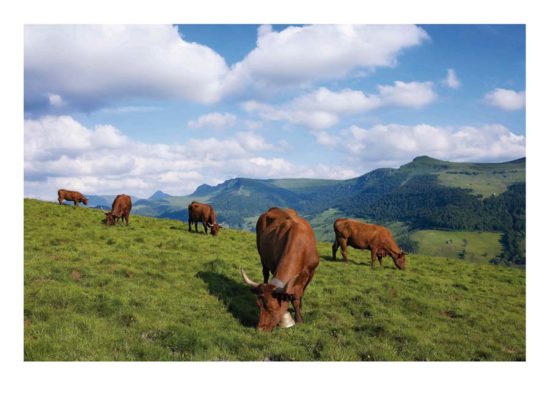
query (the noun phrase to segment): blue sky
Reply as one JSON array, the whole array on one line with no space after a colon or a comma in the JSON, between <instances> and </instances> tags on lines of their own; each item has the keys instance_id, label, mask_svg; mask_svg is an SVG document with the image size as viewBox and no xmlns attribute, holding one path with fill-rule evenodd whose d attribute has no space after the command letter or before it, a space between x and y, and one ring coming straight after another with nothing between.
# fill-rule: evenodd
<instances>
[{"instance_id":1,"label":"blue sky","mask_svg":"<svg viewBox=\"0 0 550 393\"><path fill-rule=\"evenodd\" d=\"M512 160L525 155L525 25L178 25L133 25L123 26L79 25L26 25L25 32L25 196L51 199L58 188L76 189L89 194L114 194L123 192L145 197L159 189L175 195L189 194L200 184L216 184L232 177L274 178L305 177L344 179L356 176L379 167L397 167L424 153L443 160L489 162Z\"/></svg>"}]
</instances>

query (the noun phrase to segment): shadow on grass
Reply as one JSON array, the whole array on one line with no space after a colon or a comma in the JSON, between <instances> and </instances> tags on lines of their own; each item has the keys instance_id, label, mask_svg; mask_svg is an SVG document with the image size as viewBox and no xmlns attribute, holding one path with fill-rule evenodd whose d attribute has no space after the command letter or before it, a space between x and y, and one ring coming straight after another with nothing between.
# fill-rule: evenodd
<instances>
[{"instance_id":1,"label":"shadow on grass","mask_svg":"<svg viewBox=\"0 0 550 393\"><path fill-rule=\"evenodd\" d=\"M326 261L324 262L329 262L337 264L341 264L345 265L347 263L343 261L343 259L337 257L336 261L332 259L332 256L321 256L321 260ZM348 263L351 264L360 266L361 265L369 265L371 264L367 263L356 262L348 259Z\"/></svg>"},{"instance_id":2,"label":"shadow on grass","mask_svg":"<svg viewBox=\"0 0 550 393\"><path fill-rule=\"evenodd\" d=\"M238 282L219 273L206 271L200 271L196 276L205 282L208 286L208 292L220 300L226 307L228 311L246 327L255 327L258 319L258 313L256 303L256 298L251 292L249 288L242 283Z\"/></svg>"}]
</instances>

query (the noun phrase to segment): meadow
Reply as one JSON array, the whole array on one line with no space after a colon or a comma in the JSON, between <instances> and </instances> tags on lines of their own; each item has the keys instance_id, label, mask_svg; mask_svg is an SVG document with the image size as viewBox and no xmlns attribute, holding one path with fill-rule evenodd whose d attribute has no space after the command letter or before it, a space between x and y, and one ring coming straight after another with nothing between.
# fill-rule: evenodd
<instances>
[{"instance_id":1,"label":"meadow","mask_svg":"<svg viewBox=\"0 0 550 393\"><path fill-rule=\"evenodd\" d=\"M407 269L399 272L388 257L382 267L370 268L368 252L349 249L349 264L331 260L331 243L319 242L320 264L303 300L304 323L289 329L276 329L272 334L255 331L258 312L254 296L242 282L239 271L242 266L253 280L261 281L261 269L253 232L223 229L218 237L188 232L187 225L180 221L132 215L129 226L106 227L101 222L103 215L100 211L26 199L24 205L24 360L29 361L105 360L169 361L222 360L261 361L308 360L387 361L410 360L493 360L508 361L525 360L525 270L443 257L409 255Z\"/></svg>"},{"instance_id":2,"label":"meadow","mask_svg":"<svg viewBox=\"0 0 550 393\"><path fill-rule=\"evenodd\" d=\"M488 262L502 253L502 246L500 242L502 234L494 232L442 231L444 230L421 230L413 232L410 236L412 240L418 242L418 253L424 255L434 255L474 262Z\"/></svg>"}]
</instances>

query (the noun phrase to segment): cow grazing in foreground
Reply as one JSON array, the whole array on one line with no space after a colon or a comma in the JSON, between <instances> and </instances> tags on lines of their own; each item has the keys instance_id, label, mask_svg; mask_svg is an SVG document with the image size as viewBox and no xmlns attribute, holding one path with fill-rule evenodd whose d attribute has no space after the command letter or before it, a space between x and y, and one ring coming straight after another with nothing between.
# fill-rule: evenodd
<instances>
[{"instance_id":1,"label":"cow grazing in foreground","mask_svg":"<svg viewBox=\"0 0 550 393\"><path fill-rule=\"evenodd\" d=\"M212 236L216 236L222 227L217 223L215 211L211 205L197 202L193 200L188 206L188 218L189 230L191 233L191 227L193 222L195 225L195 231L198 232L198 227L197 229L198 222L202 222L204 229L206 235L208 232L208 228L210 228Z\"/></svg>"},{"instance_id":2,"label":"cow grazing in foreground","mask_svg":"<svg viewBox=\"0 0 550 393\"><path fill-rule=\"evenodd\" d=\"M58 201L60 205L63 204L64 199L65 200L69 201L73 201L75 206L78 206L81 201L84 205L88 205L88 200L84 195L79 192L75 191L71 191L63 189L59 189L58 192Z\"/></svg>"},{"instance_id":3,"label":"cow grazing in foreground","mask_svg":"<svg viewBox=\"0 0 550 393\"><path fill-rule=\"evenodd\" d=\"M252 287L253 292L257 295L257 304L260 310L260 314L257 329L264 331L272 331L275 326L290 327L293 320L288 312L289 302L293 305L296 322L303 322L301 311L301 302L304 291L310 282L319 263L319 255L317 251L315 236L310 224L293 210L273 207L259 217L256 227L257 248L261 259L264 282L260 284L250 280L242 268L241 273L245 283ZM273 277L268 281L270 271Z\"/></svg>"},{"instance_id":4,"label":"cow grazing in foreground","mask_svg":"<svg viewBox=\"0 0 550 393\"><path fill-rule=\"evenodd\" d=\"M371 266L374 267L375 259L378 259L380 266L382 266L382 258L388 255L392 258L396 267L403 270L406 262L405 254L394 240L391 233L386 227L366 223L344 218L338 219L334 222L335 240L332 248L333 260L336 260L336 252L340 246L341 252L345 262L347 262L346 248L348 245L357 249L366 249L371 250Z\"/></svg>"},{"instance_id":5,"label":"cow grazing in foreground","mask_svg":"<svg viewBox=\"0 0 550 393\"><path fill-rule=\"evenodd\" d=\"M129 217L132 206L132 204L130 196L123 194L119 194L121 195L117 195L112 204L112 208L110 212L105 212L105 224L110 225L114 225L117 221L122 220L126 222L126 225L129 225Z\"/></svg>"}]
</instances>

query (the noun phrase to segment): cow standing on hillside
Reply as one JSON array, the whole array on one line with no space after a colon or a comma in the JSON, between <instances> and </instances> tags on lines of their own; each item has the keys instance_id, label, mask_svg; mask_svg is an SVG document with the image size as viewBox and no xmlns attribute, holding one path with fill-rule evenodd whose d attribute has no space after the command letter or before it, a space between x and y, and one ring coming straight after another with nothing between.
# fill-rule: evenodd
<instances>
[{"instance_id":1,"label":"cow standing on hillside","mask_svg":"<svg viewBox=\"0 0 550 393\"><path fill-rule=\"evenodd\" d=\"M71 201L73 201L75 206L78 206L80 202L86 205L88 204L88 200L84 195L79 192L75 191L71 191L63 189L59 189L58 192L58 201L60 205L62 205L64 200Z\"/></svg>"},{"instance_id":2,"label":"cow standing on hillside","mask_svg":"<svg viewBox=\"0 0 550 393\"><path fill-rule=\"evenodd\" d=\"M188 206L188 216L189 232L191 232L191 226L193 222L195 225L195 231L198 232L198 227L197 229L198 222L202 222L204 229L206 235L208 232L208 228L210 228L212 236L216 236L219 231L222 227L217 223L215 211L211 205L197 202L193 200Z\"/></svg>"},{"instance_id":3,"label":"cow standing on hillside","mask_svg":"<svg viewBox=\"0 0 550 393\"><path fill-rule=\"evenodd\" d=\"M122 218L126 223L126 225L129 225L129 217L132 206L132 204L130 196L123 194L119 194L121 195L117 195L112 204L112 208L110 212L105 212L106 217L105 222L106 225L113 225Z\"/></svg>"},{"instance_id":4,"label":"cow standing on hillside","mask_svg":"<svg viewBox=\"0 0 550 393\"><path fill-rule=\"evenodd\" d=\"M382 266L382 258L388 255L392 258L396 267L403 270L406 262L405 254L394 240L391 233L386 227L366 223L344 218L334 221L335 240L332 248L333 260L336 260L336 253L339 247L341 247L341 252L345 262L347 262L346 248L348 245L357 249L366 249L371 250L371 267L374 267L375 259L378 259L380 266Z\"/></svg>"},{"instance_id":5,"label":"cow standing on hillside","mask_svg":"<svg viewBox=\"0 0 550 393\"><path fill-rule=\"evenodd\" d=\"M315 236L310 224L292 209L282 209L273 207L259 217L256 227L257 248L262 262L264 282L260 284L249 279L245 272L241 269L242 276L246 284L250 285L257 296L257 304L260 309L260 313L257 330L270 331L277 325L284 327L289 327L293 325L292 318L288 312L289 302L293 304L296 322L303 322L301 311L302 297L307 286L310 282L319 263L319 255L317 251ZM268 281L270 271L274 277Z\"/></svg>"}]
</instances>

